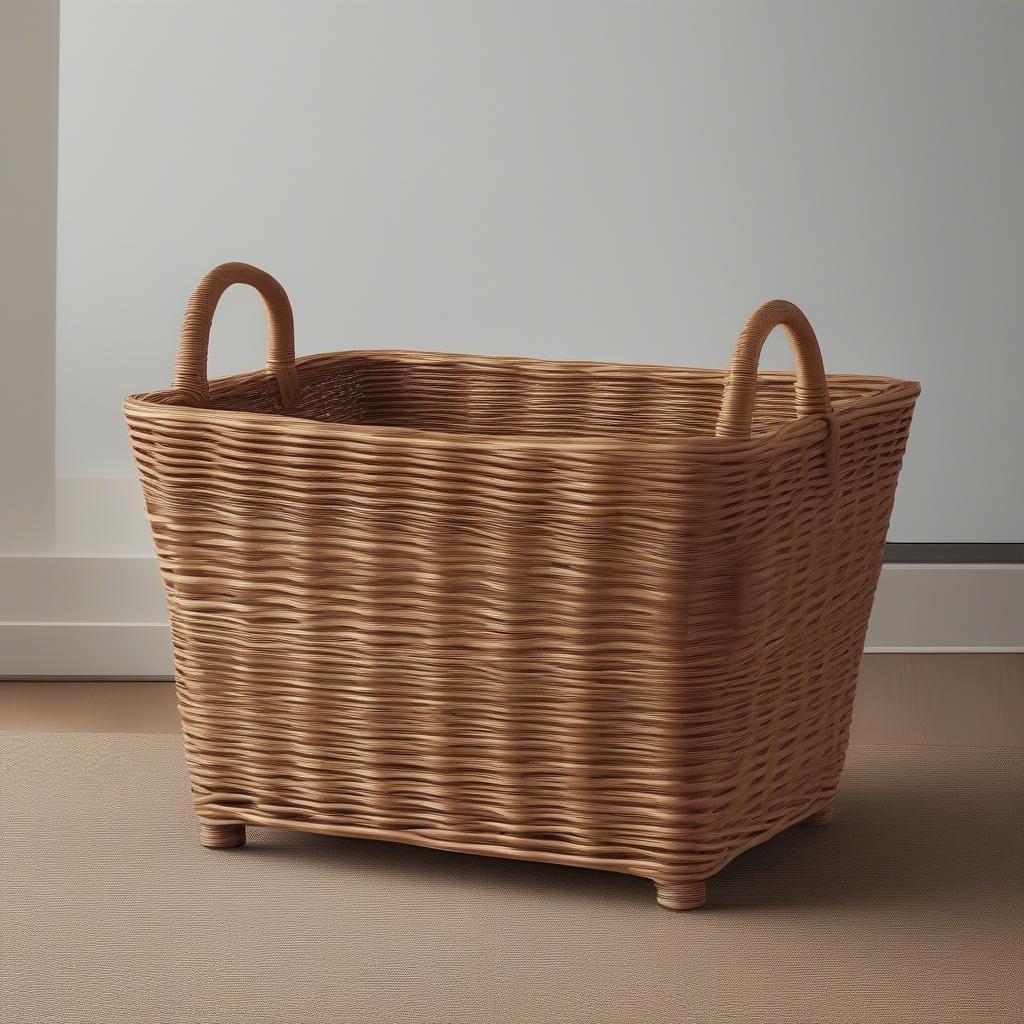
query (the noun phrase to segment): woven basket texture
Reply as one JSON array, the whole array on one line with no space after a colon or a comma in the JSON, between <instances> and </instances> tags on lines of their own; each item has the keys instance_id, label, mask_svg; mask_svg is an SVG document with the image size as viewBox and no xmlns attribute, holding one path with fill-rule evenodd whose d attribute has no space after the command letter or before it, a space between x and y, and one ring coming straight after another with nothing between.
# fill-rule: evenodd
<instances>
[{"instance_id":1,"label":"woven basket texture","mask_svg":"<svg viewBox=\"0 0 1024 1024\"><path fill-rule=\"evenodd\" d=\"M273 279L243 264L227 264L203 279L186 316L174 389L127 398L125 410L170 607L179 702L196 810L215 845L230 845L232 826L267 825L630 872L652 878L666 905L693 905L705 880L741 851L814 814L828 815L844 760L857 673L918 384L886 378L824 375L815 335L795 306L770 302L748 322L728 371L382 351L343 351L294 360L288 299ZM239 280L261 291L271 316L268 369L207 382L206 352L213 313L222 290ZM757 373L761 343L781 322L797 355L797 373Z\"/></svg>"}]
</instances>

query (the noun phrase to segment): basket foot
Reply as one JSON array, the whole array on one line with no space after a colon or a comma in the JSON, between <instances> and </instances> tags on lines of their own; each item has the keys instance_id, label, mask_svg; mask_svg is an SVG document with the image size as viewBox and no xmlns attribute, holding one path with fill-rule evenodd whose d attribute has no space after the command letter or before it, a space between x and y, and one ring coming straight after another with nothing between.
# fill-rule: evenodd
<instances>
[{"instance_id":1,"label":"basket foot","mask_svg":"<svg viewBox=\"0 0 1024 1024\"><path fill-rule=\"evenodd\" d=\"M226 849L244 846L246 841L246 833L244 824L217 822L200 819L200 842L205 847L213 849Z\"/></svg>"},{"instance_id":2,"label":"basket foot","mask_svg":"<svg viewBox=\"0 0 1024 1024\"><path fill-rule=\"evenodd\" d=\"M670 883L655 882L657 893L657 903L662 906L675 911L680 911L696 909L704 905L706 898L706 887L704 881L696 882Z\"/></svg>"},{"instance_id":3,"label":"basket foot","mask_svg":"<svg viewBox=\"0 0 1024 1024\"><path fill-rule=\"evenodd\" d=\"M805 819L802 823L808 825L827 825L833 822L835 814L835 807L833 805L816 812Z\"/></svg>"}]
</instances>

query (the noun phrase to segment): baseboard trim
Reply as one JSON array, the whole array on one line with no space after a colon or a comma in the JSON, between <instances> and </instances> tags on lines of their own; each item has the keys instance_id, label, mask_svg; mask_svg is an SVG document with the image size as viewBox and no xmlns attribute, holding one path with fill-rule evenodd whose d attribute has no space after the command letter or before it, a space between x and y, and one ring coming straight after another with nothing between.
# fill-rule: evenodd
<instances>
[{"instance_id":1,"label":"baseboard trim","mask_svg":"<svg viewBox=\"0 0 1024 1024\"><path fill-rule=\"evenodd\" d=\"M1024 644L1013 646L913 646L881 646L865 645L864 655L941 654L1005 654L1024 653Z\"/></svg>"},{"instance_id":2,"label":"baseboard trim","mask_svg":"<svg viewBox=\"0 0 1024 1024\"><path fill-rule=\"evenodd\" d=\"M173 674L170 637L155 559L142 557L93 557L13 556L0 559L0 677L36 677L167 678ZM906 564L887 564L883 568L865 648L867 653L1024 653L1024 564Z\"/></svg>"},{"instance_id":3,"label":"baseboard trim","mask_svg":"<svg viewBox=\"0 0 1024 1024\"><path fill-rule=\"evenodd\" d=\"M2 622L0 626L0 675L19 678L42 676L65 678L87 676L107 678L122 677L167 677L173 674L170 631L166 623Z\"/></svg>"},{"instance_id":4,"label":"baseboard trim","mask_svg":"<svg viewBox=\"0 0 1024 1024\"><path fill-rule=\"evenodd\" d=\"M954 542L935 543L931 542L890 542L885 545L885 562L896 564L1024 564L1024 543Z\"/></svg>"},{"instance_id":5,"label":"baseboard trim","mask_svg":"<svg viewBox=\"0 0 1024 1024\"><path fill-rule=\"evenodd\" d=\"M935 651L956 652L970 650L997 652L1024 650L1024 564L998 564L888 564L883 567L870 622L865 649L883 651Z\"/></svg>"}]
</instances>

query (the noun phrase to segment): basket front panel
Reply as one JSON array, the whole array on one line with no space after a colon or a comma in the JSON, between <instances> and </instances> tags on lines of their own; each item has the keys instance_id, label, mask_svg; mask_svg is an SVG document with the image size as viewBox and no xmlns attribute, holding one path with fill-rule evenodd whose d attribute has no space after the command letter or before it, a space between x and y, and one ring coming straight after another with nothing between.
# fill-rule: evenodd
<instances>
[{"instance_id":1,"label":"basket front panel","mask_svg":"<svg viewBox=\"0 0 1024 1024\"><path fill-rule=\"evenodd\" d=\"M200 812L307 827L424 838L442 844L571 859L654 875L657 864L692 872L707 863L708 794L721 784L708 762L705 722L685 715L689 700L682 685L702 656L687 648L690 609L705 586L700 554L709 487L694 489L693 468L634 456L397 445L337 435L273 445L258 427L217 435L209 422L134 423L133 438L169 599L179 695L196 803Z\"/></svg>"}]
</instances>

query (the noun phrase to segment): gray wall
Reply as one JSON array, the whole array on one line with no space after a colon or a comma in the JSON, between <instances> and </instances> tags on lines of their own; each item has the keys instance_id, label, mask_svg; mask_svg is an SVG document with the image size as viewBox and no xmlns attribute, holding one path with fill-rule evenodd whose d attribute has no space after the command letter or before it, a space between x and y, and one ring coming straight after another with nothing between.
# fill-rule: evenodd
<instances>
[{"instance_id":1,"label":"gray wall","mask_svg":"<svg viewBox=\"0 0 1024 1024\"><path fill-rule=\"evenodd\" d=\"M171 3L64 0L62 14L58 341L58 472L65 477L128 476L133 472L118 409L123 394L169 384L180 313L195 281L210 265L232 258L258 263L279 277L293 295L300 352L380 345L547 356L723 366L746 313L769 296L789 297L803 306L818 330L829 370L913 377L925 384L890 537L900 541L1024 541L1024 465L1018 447L1024 351L1019 335L1022 239L1022 125L1024 4L932 2L725 3L483 0L370 3L177 0ZM212 372L256 367L264 350L258 301L235 288L224 300L213 339ZM766 351L765 366L791 365L780 340Z\"/></svg>"}]
</instances>

